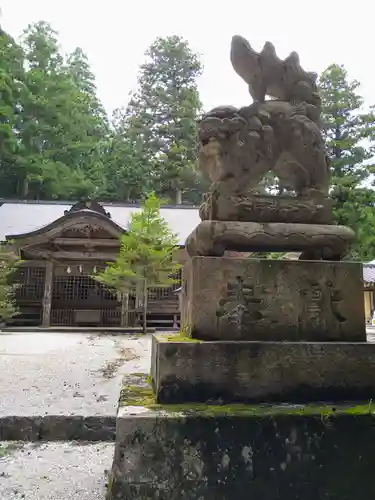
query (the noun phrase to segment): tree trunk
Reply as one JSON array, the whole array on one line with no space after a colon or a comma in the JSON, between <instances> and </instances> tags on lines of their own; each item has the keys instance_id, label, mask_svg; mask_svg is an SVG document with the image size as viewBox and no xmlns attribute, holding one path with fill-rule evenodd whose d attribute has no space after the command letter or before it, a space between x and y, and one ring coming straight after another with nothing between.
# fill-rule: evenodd
<instances>
[{"instance_id":1,"label":"tree trunk","mask_svg":"<svg viewBox=\"0 0 375 500\"><path fill-rule=\"evenodd\" d=\"M129 297L129 293L127 292L122 292L121 295L121 310L120 325L121 327L128 326L128 321Z\"/></svg>"},{"instance_id":2,"label":"tree trunk","mask_svg":"<svg viewBox=\"0 0 375 500\"><path fill-rule=\"evenodd\" d=\"M23 182L22 191L22 197L26 199L29 193L29 184L27 179L26 178Z\"/></svg>"},{"instance_id":3,"label":"tree trunk","mask_svg":"<svg viewBox=\"0 0 375 500\"><path fill-rule=\"evenodd\" d=\"M179 189L177 189L176 194L176 205L181 205L182 203L182 191Z\"/></svg>"},{"instance_id":4,"label":"tree trunk","mask_svg":"<svg viewBox=\"0 0 375 500\"><path fill-rule=\"evenodd\" d=\"M146 334L147 332L147 316L148 296L148 292L146 279L144 280L143 297L143 333Z\"/></svg>"},{"instance_id":5,"label":"tree trunk","mask_svg":"<svg viewBox=\"0 0 375 500\"><path fill-rule=\"evenodd\" d=\"M27 179L26 178L22 180L18 180L17 185L17 194L20 198L24 199L27 198L29 189L29 184Z\"/></svg>"}]
</instances>

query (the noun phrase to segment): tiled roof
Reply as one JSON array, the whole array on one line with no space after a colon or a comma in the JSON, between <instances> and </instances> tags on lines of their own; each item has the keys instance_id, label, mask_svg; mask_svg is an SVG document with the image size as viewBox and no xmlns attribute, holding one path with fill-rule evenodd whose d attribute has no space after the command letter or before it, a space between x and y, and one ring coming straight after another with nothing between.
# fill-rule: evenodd
<instances>
[{"instance_id":1,"label":"tiled roof","mask_svg":"<svg viewBox=\"0 0 375 500\"><path fill-rule=\"evenodd\" d=\"M371 264L364 264L363 267L363 279L365 283L375 283L375 262L374 264L370 263Z\"/></svg>"},{"instance_id":2,"label":"tiled roof","mask_svg":"<svg viewBox=\"0 0 375 500\"><path fill-rule=\"evenodd\" d=\"M4 202L0 207L0 241L4 241L7 235L13 235L27 233L44 227L64 215L64 211L71 209L72 203L42 202ZM161 215L168 223L172 231L178 235L180 244L184 244L187 237L198 224L200 221L198 208L183 205L179 207L166 207L161 209ZM109 212L113 221L125 229L130 221L132 213L139 211L140 207L136 205L126 204L103 204L104 209Z\"/></svg>"}]
</instances>

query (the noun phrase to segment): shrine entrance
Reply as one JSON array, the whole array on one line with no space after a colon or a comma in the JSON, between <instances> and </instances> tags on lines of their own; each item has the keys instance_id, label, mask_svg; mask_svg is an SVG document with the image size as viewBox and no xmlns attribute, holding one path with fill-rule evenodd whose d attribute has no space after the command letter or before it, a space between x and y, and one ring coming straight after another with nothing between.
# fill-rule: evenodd
<instances>
[{"instance_id":1,"label":"shrine entrance","mask_svg":"<svg viewBox=\"0 0 375 500\"><path fill-rule=\"evenodd\" d=\"M104 285L95 280L91 275L83 274L83 266L68 266L55 266L52 286L51 309L51 317L50 322L51 326L122 326L125 321L121 319L122 309L122 300L121 296ZM134 299L128 300L127 305L134 309ZM127 326L130 326L126 320Z\"/></svg>"}]
</instances>

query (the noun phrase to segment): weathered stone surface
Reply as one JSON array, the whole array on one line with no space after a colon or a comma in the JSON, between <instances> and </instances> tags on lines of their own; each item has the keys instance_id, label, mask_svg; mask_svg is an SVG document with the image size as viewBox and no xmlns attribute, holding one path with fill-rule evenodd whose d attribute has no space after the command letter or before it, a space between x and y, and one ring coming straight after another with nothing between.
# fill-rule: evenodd
<instances>
[{"instance_id":1,"label":"weathered stone surface","mask_svg":"<svg viewBox=\"0 0 375 500\"><path fill-rule=\"evenodd\" d=\"M245 252L264 252L301 251L306 255L305 260L340 260L345 254L350 244L356 236L353 231L343 226L306 224L268 223L205 220L201 222L186 240L186 250L190 256L223 256L225 251L230 250Z\"/></svg>"},{"instance_id":2,"label":"weathered stone surface","mask_svg":"<svg viewBox=\"0 0 375 500\"><path fill-rule=\"evenodd\" d=\"M375 345L366 343L314 342L202 342L198 343L171 341L155 336L152 357L152 372L157 401L163 404L190 402L222 401L227 403L240 402L288 401L292 402L370 400L375 393Z\"/></svg>"},{"instance_id":3,"label":"weathered stone surface","mask_svg":"<svg viewBox=\"0 0 375 500\"><path fill-rule=\"evenodd\" d=\"M230 192L246 195L264 192L263 180L266 174L272 173L279 178L281 189L291 191L298 197L321 196L328 196L329 170L324 142L318 125L311 114L311 107L305 102L292 103L284 101L271 100L273 101L256 102L249 106L228 112L226 117L218 117L215 110L205 115L199 125L200 148L199 152L200 168L212 183L225 185ZM319 115L318 111L312 106L313 110Z\"/></svg>"},{"instance_id":4,"label":"weathered stone surface","mask_svg":"<svg viewBox=\"0 0 375 500\"><path fill-rule=\"evenodd\" d=\"M318 224L332 224L332 200L327 198L317 199L286 196L256 195L245 195L226 193L223 189L221 184L212 188L210 192L206 194L205 199L200 208L200 214L201 220L238 221L250 221L266 223L271 222L305 223Z\"/></svg>"},{"instance_id":5,"label":"weathered stone surface","mask_svg":"<svg viewBox=\"0 0 375 500\"><path fill-rule=\"evenodd\" d=\"M0 441L8 441L12 440L25 441L63 441L67 440L88 441L114 441L115 435L116 420L115 416L93 416L71 415L35 415L31 416L8 416L0 417Z\"/></svg>"},{"instance_id":6,"label":"weathered stone surface","mask_svg":"<svg viewBox=\"0 0 375 500\"><path fill-rule=\"evenodd\" d=\"M241 78L248 84L250 94L254 101L264 101L266 94L275 98L288 101L302 100L316 105L320 103L316 82L317 78L317 73L307 72L301 67L298 54L292 52L288 57L283 60L279 59L276 54L275 48L272 43L267 42L260 53L256 52L251 46L249 42L239 35L237 35L232 38L230 55L232 64L234 69Z\"/></svg>"},{"instance_id":7,"label":"weathered stone surface","mask_svg":"<svg viewBox=\"0 0 375 500\"><path fill-rule=\"evenodd\" d=\"M363 295L362 268L360 263L286 261L205 257L195 257L186 263L183 281L183 298L185 302L183 323L190 326L193 338L208 340L282 340L305 341L366 341Z\"/></svg>"},{"instance_id":8,"label":"weathered stone surface","mask_svg":"<svg viewBox=\"0 0 375 500\"><path fill-rule=\"evenodd\" d=\"M375 433L372 414L365 415L347 414L326 416L318 410L312 415L294 415L277 411L263 414L262 408L236 413L217 415L214 410L200 414L192 409L182 413L161 410L155 411L121 407L118 414L116 447L111 479L109 483L108 500L231 500L236 499L289 500L293 499L314 500L322 499L331 500L373 500L375 493L375 484L373 480L373 444Z\"/></svg>"},{"instance_id":9,"label":"weathered stone surface","mask_svg":"<svg viewBox=\"0 0 375 500\"><path fill-rule=\"evenodd\" d=\"M42 421L42 416L33 416L29 417L19 416L8 416L0 418L0 441L8 440L31 441L39 441L39 434Z\"/></svg>"}]
</instances>

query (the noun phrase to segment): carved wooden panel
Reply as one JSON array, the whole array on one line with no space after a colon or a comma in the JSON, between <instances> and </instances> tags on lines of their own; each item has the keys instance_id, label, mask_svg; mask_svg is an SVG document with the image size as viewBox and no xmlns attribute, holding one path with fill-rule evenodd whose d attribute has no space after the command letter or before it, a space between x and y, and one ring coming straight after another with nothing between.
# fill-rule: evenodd
<instances>
[{"instance_id":1,"label":"carved wooden panel","mask_svg":"<svg viewBox=\"0 0 375 500\"><path fill-rule=\"evenodd\" d=\"M61 237L74 238L94 238L92 239L105 238L114 239L113 235L110 235L107 230L100 226L95 224L82 223L68 228L62 231L60 234Z\"/></svg>"}]
</instances>

